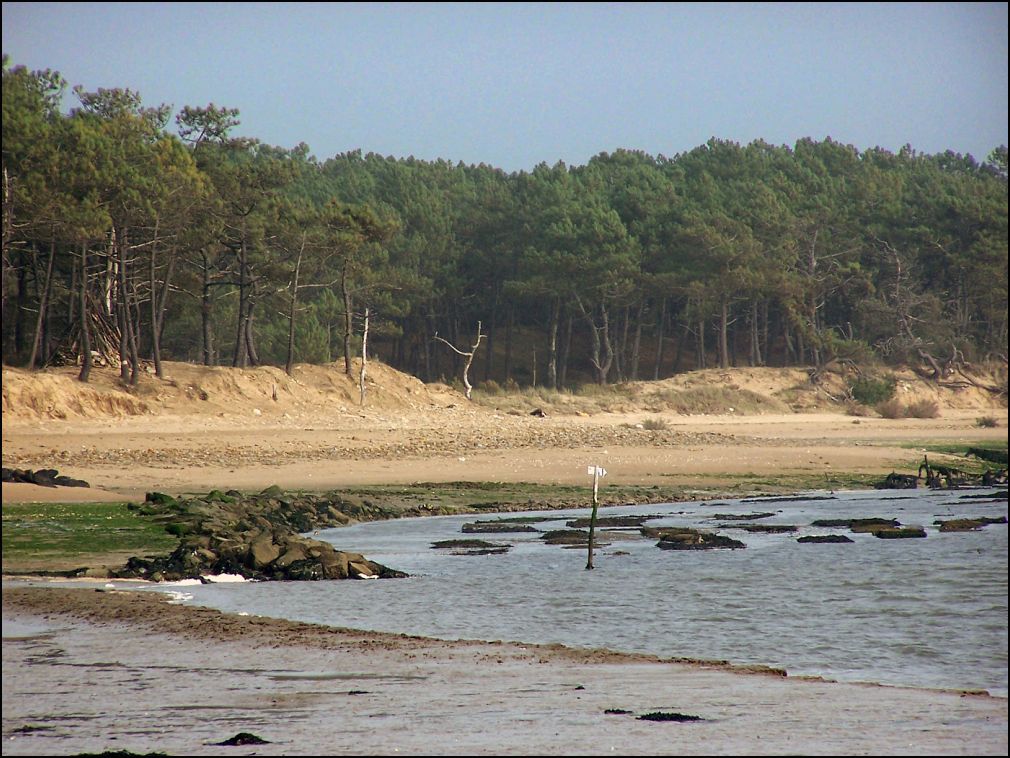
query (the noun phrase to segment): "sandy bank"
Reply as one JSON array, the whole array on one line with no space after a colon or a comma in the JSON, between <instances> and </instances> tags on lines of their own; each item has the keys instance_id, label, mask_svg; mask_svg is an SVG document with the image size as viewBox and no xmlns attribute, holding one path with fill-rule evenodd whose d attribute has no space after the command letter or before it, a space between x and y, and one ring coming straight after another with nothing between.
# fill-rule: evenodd
<instances>
[{"instance_id":1,"label":"sandy bank","mask_svg":"<svg viewBox=\"0 0 1010 758\"><path fill-rule=\"evenodd\" d=\"M223 614L217 611L169 604L161 595L132 592L26 587L6 584L3 595L3 731L5 755L50 755L121 750L175 754L223 754L217 743L245 730L270 741L270 745L227 748L228 754L459 754L665 754L1005 755L1007 751L1007 700L960 693L845 684L730 671L716 666L660 661L649 657L509 643L447 641L329 628L295 622ZM636 717L657 710L701 717L694 723L650 722Z\"/></svg>"}]
</instances>

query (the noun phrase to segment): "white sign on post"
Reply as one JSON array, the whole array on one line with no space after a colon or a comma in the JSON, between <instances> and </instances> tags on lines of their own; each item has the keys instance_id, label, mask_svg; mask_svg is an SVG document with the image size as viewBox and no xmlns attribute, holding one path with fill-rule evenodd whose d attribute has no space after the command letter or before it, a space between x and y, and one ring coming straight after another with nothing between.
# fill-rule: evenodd
<instances>
[{"instance_id":1,"label":"white sign on post","mask_svg":"<svg viewBox=\"0 0 1010 758\"><path fill-rule=\"evenodd\" d=\"M604 477L608 474L605 468L597 466L587 466L587 475L595 475L600 477Z\"/></svg>"}]
</instances>

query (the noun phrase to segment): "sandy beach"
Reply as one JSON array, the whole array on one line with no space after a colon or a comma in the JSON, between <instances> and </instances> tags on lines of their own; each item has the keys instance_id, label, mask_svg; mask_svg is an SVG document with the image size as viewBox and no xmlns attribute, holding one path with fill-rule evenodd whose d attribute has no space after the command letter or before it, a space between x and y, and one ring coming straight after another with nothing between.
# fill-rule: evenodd
<instances>
[{"instance_id":1,"label":"sandy beach","mask_svg":"<svg viewBox=\"0 0 1010 758\"><path fill-rule=\"evenodd\" d=\"M44 755L121 750L175 754L528 754L890 754L1006 755L1007 700L986 695L837 683L598 651L576 651L515 643L448 642L239 616L170 604L162 596L90 586L68 589L4 580L3 755ZM107 375L83 389L66 370L39 378L4 369L3 459L6 467L49 468L92 483L90 489L3 483L3 503L137 501L147 492L196 493L219 489L257 490L270 485L314 491L359 485L496 481L586 484L586 464L606 466L609 482L716 490L738 480L783 477L830 482L834 471L880 476L909 469L930 445L1006 442L1007 411L1002 402L972 388L936 392L938 417L893 419L849 415L832 399L837 387L799 389L804 373L750 370L706 379L769 397L767 409L743 414L734 405L703 414L678 414L662 404L654 388L635 390L601 408L551 406L545 416L531 416L528 407L474 405L444 385L428 386L377 365L365 407L349 378L304 366L291 378L274 369L224 371L172 364L170 380L151 380L127 394ZM252 732L271 744L228 747L214 745L240 732ZM700 717L688 722L639 720L652 711ZM903 390L909 399L935 391L909 380ZM978 425L980 415L995 419L993 428Z\"/></svg>"}]
</instances>

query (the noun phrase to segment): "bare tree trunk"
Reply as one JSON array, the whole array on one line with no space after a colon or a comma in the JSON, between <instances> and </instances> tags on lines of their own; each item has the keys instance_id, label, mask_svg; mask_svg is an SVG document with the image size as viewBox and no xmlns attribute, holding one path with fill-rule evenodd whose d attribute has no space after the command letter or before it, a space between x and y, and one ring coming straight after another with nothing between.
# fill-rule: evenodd
<instances>
[{"instance_id":1,"label":"bare tree trunk","mask_svg":"<svg viewBox=\"0 0 1010 758\"><path fill-rule=\"evenodd\" d=\"M512 378L513 362L513 345L514 311L515 309L514 304L510 301L508 307L506 324L505 345L505 383L509 384Z\"/></svg>"},{"instance_id":2,"label":"bare tree trunk","mask_svg":"<svg viewBox=\"0 0 1010 758\"><path fill-rule=\"evenodd\" d=\"M155 246L151 246L151 272L150 281L151 303L152 355L155 368L155 373L158 378L164 378L161 356L161 340L163 331L164 319L174 266L175 256L174 248L166 265L165 275L161 284L160 293L156 287Z\"/></svg>"},{"instance_id":3,"label":"bare tree trunk","mask_svg":"<svg viewBox=\"0 0 1010 758\"><path fill-rule=\"evenodd\" d=\"M481 341L485 335L482 333L481 322L478 321L477 335L476 339L469 352L465 352L458 349L451 343L438 335L436 331L434 335L434 339L442 342L448 346L456 353L466 359L462 371L462 377L465 389L465 395L468 400L471 400L472 387L469 381L468 374L475 353L479 346Z\"/></svg>"},{"instance_id":4,"label":"bare tree trunk","mask_svg":"<svg viewBox=\"0 0 1010 758\"><path fill-rule=\"evenodd\" d=\"M363 407L365 405L366 387L365 381L366 377L367 353L367 343L369 331L369 309L367 306L364 311L362 341L361 360L359 378L360 403Z\"/></svg>"},{"instance_id":5,"label":"bare tree trunk","mask_svg":"<svg viewBox=\"0 0 1010 758\"><path fill-rule=\"evenodd\" d=\"M211 315L212 309L210 276L209 269L210 264L206 249L201 249L202 267L201 314L201 327L203 362L206 367L212 365L212 355L213 351L212 342Z\"/></svg>"},{"instance_id":6,"label":"bare tree trunk","mask_svg":"<svg viewBox=\"0 0 1010 758\"><path fill-rule=\"evenodd\" d=\"M761 355L761 350L759 341L758 320L758 302L756 299L751 302L749 330L750 338L749 365L754 366L758 366L762 364Z\"/></svg>"},{"instance_id":7,"label":"bare tree trunk","mask_svg":"<svg viewBox=\"0 0 1010 758\"><path fill-rule=\"evenodd\" d=\"M559 375L559 390L567 385L567 373L569 361L574 317L568 312L565 321L565 328L562 345Z\"/></svg>"},{"instance_id":8,"label":"bare tree trunk","mask_svg":"<svg viewBox=\"0 0 1010 758\"><path fill-rule=\"evenodd\" d=\"M352 299L348 284L348 265L345 261L342 271L341 278L341 290L344 307L344 329L343 340L345 372L349 377L352 373L352 364L351 343L353 332L353 318Z\"/></svg>"},{"instance_id":9,"label":"bare tree trunk","mask_svg":"<svg viewBox=\"0 0 1010 758\"><path fill-rule=\"evenodd\" d=\"M247 364L246 336L248 311L246 244L243 237L239 251L239 299L237 319L235 344L232 363L233 367L245 368Z\"/></svg>"},{"instance_id":10,"label":"bare tree trunk","mask_svg":"<svg viewBox=\"0 0 1010 758\"><path fill-rule=\"evenodd\" d=\"M666 314L667 302L667 297L662 297L660 309L657 319L657 324L656 347L655 360L653 376L654 380L658 380L660 376L661 367L663 356L665 336L664 338L665 325L667 318Z\"/></svg>"},{"instance_id":11,"label":"bare tree trunk","mask_svg":"<svg viewBox=\"0 0 1010 758\"><path fill-rule=\"evenodd\" d=\"M606 307L602 302L599 306L602 324L598 327L592 314L586 310L580 298L576 295L575 299L581 313L589 328L591 344L591 353L590 358L595 374L595 380L598 385L605 385L613 362L614 355L609 332L609 314Z\"/></svg>"},{"instance_id":12,"label":"bare tree trunk","mask_svg":"<svg viewBox=\"0 0 1010 758\"><path fill-rule=\"evenodd\" d=\"M293 365L295 334L295 323L299 283L300 270L306 239L305 235L303 234L300 246L298 252L292 281L289 312L289 323L287 349L287 355L285 367L285 372L290 376L292 372Z\"/></svg>"},{"instance_id":13,"label":"bare tree trunk","mask_svg":"<svg viewBox=\"0 0 1010 758\"><path fill-rule=\"evenodd\" d=\"M547 383L550 388L555 390L559 389L557 363L558 365L557 343L560 315L561 304L559 298L555 298L552 303L548 335L548 352Z\"/></svg>"},{"instance_id":14,"label":"bare tree trunk","mask_svg":"<svg viewBox=\"0 0 1010 758\"><path fill-rule=\"evenodd\" d=\"M81 243L81 271L79 295L79 307L81 350L81 368L78 376L78 380L87 384L93 364L91 350L90 327L89 322L90 315L87 303L88 277L87 243Z\"/></svg>"},{"instance_id":15,"label":"bare tree trunk","mask_svg":"<svg viewBox=\"0 0 1010 758\"><path fill-rule=\"evenodd\" d=\"M247 317L245 321L244 346L249 359L249 364L254 367L260 364L257 351L255 346L254 317L253 313L255 305L255 301L250 297Z\"/></svg>"},{"instance_id":16,"label":"bare tree trunk","mask_svg":"<svg viewBox=\"0 0 1010 758\"><path fill-rule=\"evenodd\" d=\"M644 299L639 302L636 317L636 323L631 357L630 376L630 381L638 381L639 375L640 354L642 330L643 326L642 321L644 315L645 305Z\"/></svg>"},{"instance_id":17,"label":"bare tree trunk","mask_svg":"<svg viewBox=\"0 0 1010 758\"><path fill-rule=\"evenodd\" d=\"M729 368L730 363L729 356L728 337L729 319L729 307L725 298L720 301L719 337L718 342L719 362L720 368L725 369Z\"/></svg>"},{"instance_id":18,"label":"bare tree trunk","mask_svg":"<svg viewBox=\"0 0 1010 758\"><path fill-rule=\"evenodd\" d=\"M51 239L49 260L47 264L45 280L40 295L39 309L32 349L28 365L30 371L34 370L41 345L43 328L47 315L56 252L55 235Z\"/></svg>"},{"instance_id":19,"label":"bare tree trunk","mask_svg":"<svg viewBox=\"0 0 1010 758\"><path fill-rule=\"evenodd\" d=\"M698 322L697 341L697 368L702 369L707 368L706 361L705 334L705 320L700 318Z\"/></svg>"}]
</instances>

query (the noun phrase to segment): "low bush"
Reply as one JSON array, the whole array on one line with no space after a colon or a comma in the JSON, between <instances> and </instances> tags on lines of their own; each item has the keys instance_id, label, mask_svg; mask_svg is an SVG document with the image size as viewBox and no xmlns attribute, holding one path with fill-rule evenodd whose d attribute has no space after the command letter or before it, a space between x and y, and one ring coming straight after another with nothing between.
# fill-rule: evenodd
<instances>
[{"instance_id":1,"label":"low bush","mask_svg":"<svg viewBox=\"0 0 1010 758\"><path fill-rule=\"evenodd\" d=\"M940 409L937 403L933 400L923 399L911 403L905 407L904 414L906 417L923 419L936 418L940 416Z\"/></svg>"},{"instance_id":2,"label":"low bush","mask_svg":"<svg viewBox=\"0 0 1010 758\"><path fill-rule=\"evenodd\" d=\"M850 383L849 388L852 397L858 402L868 406L874 406L893 399L896 389L896 380L892 375L880 378L866 377L860 377Z\"/></svg>"},{"instance_id":3,"label":"low bush","mask_svg":"<svg viewBox=\"0 0 1010 758\"><path fill-rule=\"evenodd\" d=\"M888 419L894 419L903 418L905 414L905 409L902 403L896 397L879 403L874 406L874 410L882 417Z\"/></svg>"},{"instance_id":4,"label":"low bush","mask_svg":"<svg viewBox=\"0 0 1010 758\"><path fill-rule=\"evenodd\" d=\"M998 421L996 418L989 416L983 416L976 419L975 424L977 427L984 428L996 428L998 425Z\"/></svg>"},{"instance_id":5,"label":"low bush","mask_svg":"<svg viewBox=\"0 0 1010 758\"><path fill-rule=\"evenodd\" d=\"M872 414L871 409L864 405L854 401L849 401L845 403L845 411L846 415L860 417L866 417Z\"/></svg>"}]
</instances>

